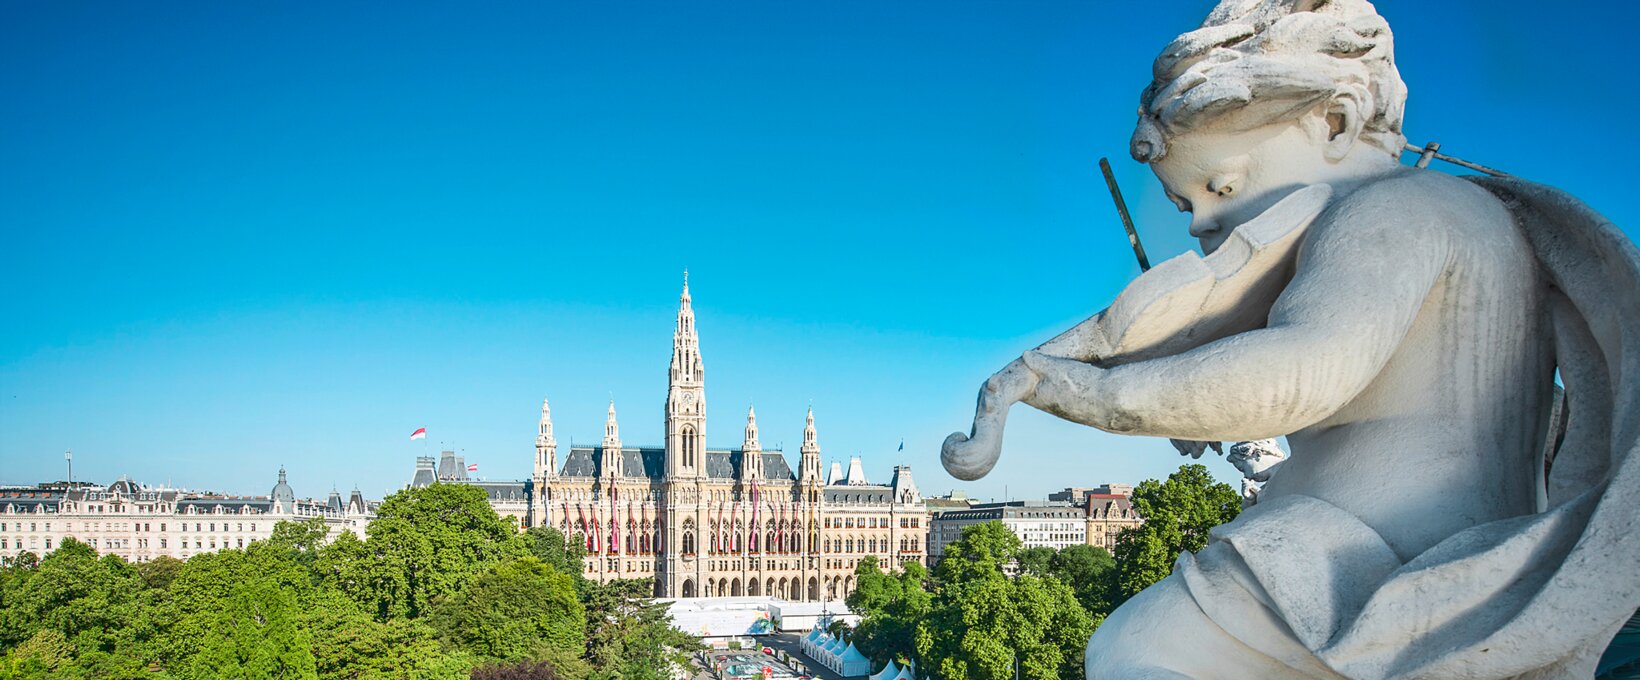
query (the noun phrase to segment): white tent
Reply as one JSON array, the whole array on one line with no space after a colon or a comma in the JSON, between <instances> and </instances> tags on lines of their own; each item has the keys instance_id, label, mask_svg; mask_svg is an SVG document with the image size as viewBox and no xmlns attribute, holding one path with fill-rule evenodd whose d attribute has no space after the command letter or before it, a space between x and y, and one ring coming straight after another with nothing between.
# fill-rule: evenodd
<instances>
[{"instance_id":1,"label":"white tent","mask_svg":"<svg viewBox=\"0 0 1640 680\"><path fill-rule=\"evenodd\" d=\"M899 676L901 669L895 660L891 659L885 667L877 673L870 676L869 680L896 680Z\"/></svg>"},{"instance_id":2,"label":"white tent","mask_svg":"<svg viewBox=\"0 0 1640 680\"><path fill-rule=\"evenodd\" d=\"M849 643L845 650L838 656L839 662L839 673L845 677L864 676L870 674L870 661L855 647L853 643Z\"/></svg>"}]
</instances>

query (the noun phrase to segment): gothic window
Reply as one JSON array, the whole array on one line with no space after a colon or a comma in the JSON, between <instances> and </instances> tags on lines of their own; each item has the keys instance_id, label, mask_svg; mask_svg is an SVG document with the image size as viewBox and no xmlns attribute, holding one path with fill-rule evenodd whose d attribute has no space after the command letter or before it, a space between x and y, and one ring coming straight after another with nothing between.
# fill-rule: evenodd
<instances>
[{"instance_id":1,"label":"gothic window","mask_svg":"<svg viewBox=\"0 0 1640 680\"><path fill-rule=\"evenodd\" d=\"M690 467L696 466L696 442L695 431L692 426L687 425L682 428L681 435L682 461L684 465Z\"/></svg>"},{"instance_id":2,"label":"gothic window","mask_svg":"<svg viewBox=\"0 0 1640 680\"><path fill-rule=\"evenodd\" d=\"M682 543L682 552L685 554L692 554L696 552L695 545L694 524L692 519L686 519L683 524Z\"/></svg>"}]
</instances>

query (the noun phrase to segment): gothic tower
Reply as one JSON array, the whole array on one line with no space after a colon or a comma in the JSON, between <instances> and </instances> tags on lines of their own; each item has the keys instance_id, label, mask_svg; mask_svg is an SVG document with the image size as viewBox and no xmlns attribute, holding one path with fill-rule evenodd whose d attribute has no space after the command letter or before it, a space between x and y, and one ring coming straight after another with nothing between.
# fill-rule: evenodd
<instances>
[{"instance_id":1,"label":"gothic tower","mask_svg":"<svg viewBox=\"0 0 1640 680\"><path fill-rule=\"evenodd\" d=\"M549 515L551 507L550 483L556 480L557 473L556 444L548 401L544 397L540 417L533 476L532 499L528 526L551 526L552 522Z\"/></svg>"},{"instance_id":2,"label":"gothic tower","mask_svg":"<svg viewBox=\"0 0 1640 680\"><path fill-rule=\"evenodd\" d=\"M608 408L604 438L602 442L599 474L606 480L613 482L623 476L623 459L615 406L612 399Z\"/></svg>"},{"instance_id":3,"label":"gothic tower","mask_svg":"<svg viewBox=\"0 0 1640 680\"><path fill-rule=\"evenodd\" d=\"M703 369L686 271L674 336L674 346L670 369L668 398L666 409L666 475L675 478L704 479L706 475L704 438L705 404Z\"/></svg>"},{"instance_id":4,"label":"gothic tower","mask_svg":"<svg viewBox=\"0 0 1640 680\"><path fill-rule=\"evenodd\" d=\"M759 482L763 477L761 449L758 430L754 408L749 408L743 444L742 481Z\"/></svg>"},{"instance_id":5,"label":"gothic tower","mask_svg":"<svg viewBox=\"0 0 1640 680\"><path fill-rule=\"evenodd\" d=\"M814 423L814 418L811 406L808 410L801 448L800 479L805 482L821 482L821 469L820 448L817 442L817 433Z\"/></svg>"}]
</instances>

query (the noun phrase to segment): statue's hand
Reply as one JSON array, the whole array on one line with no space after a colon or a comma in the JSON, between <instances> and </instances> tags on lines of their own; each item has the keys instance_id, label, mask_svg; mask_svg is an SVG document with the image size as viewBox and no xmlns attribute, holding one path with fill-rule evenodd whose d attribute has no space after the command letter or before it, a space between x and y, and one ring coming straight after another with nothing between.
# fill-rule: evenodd
<instances>
[{"instance_id":1,"label":"statue's hand","mask_svg":"<svg viewBox=\"0 0 1640 680\"><path fill-rule=\"evenodd\" d=\"M1194 459L1199 459L1209 447L1221 456L1223 453L1222 442L1210 442L1170 439L1171 444L1182 454L1190 456Z\"/></svg>"},{"instance_id":2,"label":"statue's hand","mask_svg":"<svg viewBox=\"0 0 1640 680\"><path fill-rule=\"evenodd\" d=\"M982 387L978 396L975 419L970 434L952 433L942 445L941 454L942 465L954 477L968 481L979 479L992 469L1000 457L1003 431L1009 406L1026 398L1036 387L1036 377L1021 361L1015 360L988 379Z\"/></svg>"}]
</instances>

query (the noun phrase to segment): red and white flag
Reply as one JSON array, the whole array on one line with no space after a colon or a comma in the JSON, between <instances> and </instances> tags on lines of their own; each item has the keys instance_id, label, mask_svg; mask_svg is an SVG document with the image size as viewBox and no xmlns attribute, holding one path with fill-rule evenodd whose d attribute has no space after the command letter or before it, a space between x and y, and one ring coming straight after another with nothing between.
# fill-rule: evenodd
<instances>
[{"instance_id":1,"label":"red and white flag","mask_svg":"<svg viewBox=\"0 0 1640 680\"><path fill-rule=\"evenodd\" d=\"M470 472L474 472L479 469L477 463L468 464L466 469Z\"/></svg>"},{"instance_id":2,"label":"red and white flag","mask_svg":"<svg viewBox=\"0 0 1640 680\"><path fill-rule=\"evenodd\" d=\"M424 440L426 437L426 428L422 427L415 430L410 437L411 440Z\"/></svg>"}]
</instances>

